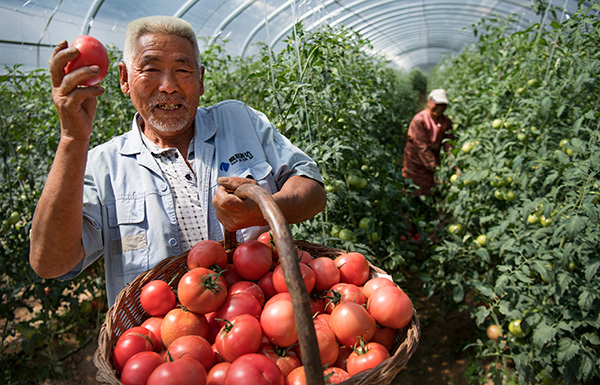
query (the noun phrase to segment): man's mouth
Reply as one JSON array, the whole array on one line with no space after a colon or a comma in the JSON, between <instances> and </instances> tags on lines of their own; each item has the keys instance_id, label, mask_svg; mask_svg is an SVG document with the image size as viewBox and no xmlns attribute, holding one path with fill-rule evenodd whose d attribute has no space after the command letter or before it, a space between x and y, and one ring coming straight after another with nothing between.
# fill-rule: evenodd
<instances>
[{"instance_id":1,"label":"man's mouth","mask_svg":"<svg viewBox=\"0 0 600 385\"><path fill-rule=\"evenodd\" d=\"M168 110L176 110L180 108L181 106L181 104L158 104L157 107L158 109L170 111Z\"/></svg>"}]
</instances>

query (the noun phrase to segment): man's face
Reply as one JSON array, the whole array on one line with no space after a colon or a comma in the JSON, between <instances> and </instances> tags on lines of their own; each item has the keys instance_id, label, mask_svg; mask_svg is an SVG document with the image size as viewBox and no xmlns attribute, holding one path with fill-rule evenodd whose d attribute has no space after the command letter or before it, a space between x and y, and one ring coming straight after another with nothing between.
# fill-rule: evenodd
<instances>
[{"instance_id":1,"label":"man's face","mask_svg":"<svg viewBox=\"0 0 600 385\"><path fill-rule=\"evenodd\" d=\"M133 104L143 119L147 128L155 132L159 135L168 135L180 132L186 129L191 129L200 97L203 93L203 68L199 72L191 43L183 37L161 34L145 34L139 40L138 49L132 60L131 67L126 69L124 65L120 65L121 81L121 87L124 93L130 95Z\"/></svg>"},{"instance_id":2,"label":"man's face","mask_svg":"<svg viewBox=\"0 0 600 385\"><path fill-rule=\"evenodd\" d=\"M443 115L448 105L444 104L435 104L432 100L428 100L428 106L430 111L430 115L434 118L438 118Z\"/></svg>"}]
</instances>

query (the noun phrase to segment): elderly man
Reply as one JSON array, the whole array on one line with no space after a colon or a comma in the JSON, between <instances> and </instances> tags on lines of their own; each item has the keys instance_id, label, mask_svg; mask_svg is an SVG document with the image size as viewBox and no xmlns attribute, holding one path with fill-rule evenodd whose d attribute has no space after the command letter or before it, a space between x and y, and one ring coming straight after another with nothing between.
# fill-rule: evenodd
<instances>
[{"instance_id":1,"label":"elderly man","mask_svg":"<svg viewBox=\"0 0 600 385\"><path fill-rule=\"evenodd\" d=\"M434 179L435 168L440 165L440 150L444 145L446 152L449 148L449 143L444 143L444 139L454 139L452 132L452 124L450 120L444 113L448 104L448 99L444 89L435 89L429 94L427 103L428 107L415 115L409 126L407 142L404 153L402 174L405 178L410 179L420 188L412 193L416 195L430 195L431 191L435 184Z\"/></svg>"},{"instance_id":2,"label":"elderly man","mask_svg":"<svg viewBox=\"0 0 600 385\"><path fill-rule=\"evenodd\" d=\"M203 239L223 240L225 230L236 231L239 242L258 236L259 227L267 224L256 204L230 193L243 183L256 183L270 192L289 223L297 223L311 218L324 208L326 200L321 177L314 161L273 128L265 115L238 101L225 101L209 107L197 108L203 92L204 67L200 65L199 49L194 31L188 23L176 17L155 16L135 20L128 25L124 48L124 60L119 65L121 90L130 97L137 112L133 118L130 131L90 150L89 145L98 97L104 92L102 86L78 87L82 82L95 76L100 69L96 66L85 67L65 75L64 66L78 56L78 51L64 42L56 47L49 62L52 85L52 95L61 123L61 137L54 161L34 215L31 234L30 264L41 277L67 279L75 276L104 254L108 302L112 304L120 290L138 275L167 257L181 254Z\"/></svg>"}]
</instances>

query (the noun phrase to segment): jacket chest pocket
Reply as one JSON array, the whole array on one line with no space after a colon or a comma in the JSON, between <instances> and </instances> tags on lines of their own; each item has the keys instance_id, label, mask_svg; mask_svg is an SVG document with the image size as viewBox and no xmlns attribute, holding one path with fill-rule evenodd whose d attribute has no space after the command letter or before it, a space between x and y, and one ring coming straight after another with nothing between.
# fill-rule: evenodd
<instances>
[{"instance_id":1,"label":"jacket chest pocket","mask_svg":"<svg viewBox=\"0 0 600 385\"><path fill-rule=\"evenodd\" d=\"M122 258L122 273L125 275L148 269L147 244L147 234L148 224L146 218L146 206L144 198L133 198L129 199L118 199L112 204L108 204L108 222L110 230L110 240L111 256Z\"/></svg>"}]
</instances>

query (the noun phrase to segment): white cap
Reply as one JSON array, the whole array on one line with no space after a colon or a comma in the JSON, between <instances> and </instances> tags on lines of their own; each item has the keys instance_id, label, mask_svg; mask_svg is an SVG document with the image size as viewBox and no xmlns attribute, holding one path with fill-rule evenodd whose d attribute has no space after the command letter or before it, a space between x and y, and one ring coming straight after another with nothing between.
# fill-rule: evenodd
<instances>
[{"instance_id":1,"label":"white cap","mask_svg":"<svg viewBox=\"0 0 600 385\"><path fill-rule=\"evenodd\" d=\"M429 94L428 99L432 100L435 104L449 104L449 102L446 93L444 89L435 89Z\"/></svg>"}]
</instances>

